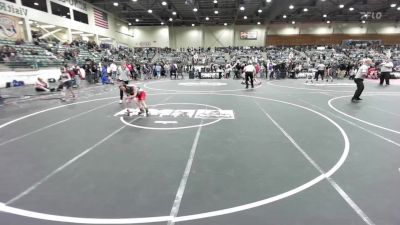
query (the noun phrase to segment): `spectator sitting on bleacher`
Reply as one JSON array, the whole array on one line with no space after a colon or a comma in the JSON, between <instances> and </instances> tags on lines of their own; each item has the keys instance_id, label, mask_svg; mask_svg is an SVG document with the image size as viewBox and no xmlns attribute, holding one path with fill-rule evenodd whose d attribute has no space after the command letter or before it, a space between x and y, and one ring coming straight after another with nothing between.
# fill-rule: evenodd
<instances>
[{"instance_id":1,"label":"spectator sitting on bleacher","mask_svg":"<svg viewBox=\"0 0 400 225\"><path fill-rule=\"evenodd\" d=\"M25 44L24 40L23 39L19 39L15 41L15 45L21 45Z\"/></svg>"}]
</instances>

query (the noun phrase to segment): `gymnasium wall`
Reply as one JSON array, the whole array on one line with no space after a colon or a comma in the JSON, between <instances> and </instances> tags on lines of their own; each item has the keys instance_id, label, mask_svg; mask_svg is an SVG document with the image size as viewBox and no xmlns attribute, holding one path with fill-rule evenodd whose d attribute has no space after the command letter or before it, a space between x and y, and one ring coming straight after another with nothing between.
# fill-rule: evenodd
<instances>
[{"instance_id":1,"label":"gymnasium wall","mask_svg":"<svg viewBox=\"0 0 400 225\"><path fill-rule=\"evenodd\" d=\"M234 44L234 31L231 26L204 26L203 28L204 40L204 45L208 47L218 47L233 46Z\"/></svg>"},{"instance_id":2,"label":"gymnasium wall","mask_svg":"<svg viewBox=\"0 0 400 225\"><path fill-rule=\"evenodd\" d=\"M158 26L154 27L148 26L146 27L133 27L131 28L132 34L134 37L130 39L130 45L128 46L135 47L162 47L160 48L168 47L170 46L169 29L167 26Z\"/></svg>"},{"instance_id":3,"label":"gymnasium wall","mask_svg":"<svg viewBox=\"0 0 400 225\"><path fill-rule=\"evenodd\" d=\"M398 23L369 23L365 24L357 23L336 23L332 24L320 23L310 23L306 24L298 24L294 25L284 24L274 24L267 27L266 45L318 45L341 44L343 40L355 39L362 40L382 40L383 44L389 45L400 44L400 27Z\"/></svg>"},{"instance_id":4,"label":"gymnasium wall","mask_svg":"<svg viewBox=\"0 0 400 225\"><path fill-rule=\"evenodd\" d=\"M176 48L185 47L183 48L192 47L202 47L203 45L203 36L202 27L196 26L198 27L185 27L181 26L183 27L169 27L170 47L172 48Z\"/></svg>"},{"instance_id":5,"label":"gymnasium wall","mask_svg":"<svg viewBox=\"0 0 400 225\"><path fill-rule=\"evenodd\" d=\"M72 41L72 36L71 31L81 31L95 34L94 40L99 41L101 37L111 38L111 43L118 43L133 47L170 47L176 49L182 47L212 47L245 46L286 45L311 44L332 44L339 43L344 39L349 39L353 38L362 39L382 39L385 44L399 44L400 26L396 23L369 23L365 24L357 23L334 23L330 24L322 23L300 23L293 25L288 23L264 25L249 25L207 26L202 25L194 27L188 26L181 26L177 27L171 26L128 26L127 22L120 19L112 14L107 12L109 25L109 29L102 28L95 25L94 16L94 6L82 0L67 1L63 0L47 0L48 12L44 12L20 5L21 1L17 0L15 4L4 0L0 0L0 13L8 16L12 16L20 20L24 35L28 41L31 28L27 21L31 20L54 25L64 28L66 32L58 34L64 41ZM54 2L69 7L71 12L75 10L88 14L89 24L82 23L50 14L50 2ZM250 32L258 34L256 40L244 40L240 38L240 32ZM83 3L86 7L81 7Z\"/></svg>"},{"instance_id":6,"label":"gymnasium wall","mask_svg":"<svg viewBox=\"0 0 400 225\"><path fill-rule=\"evenodd\" d=\"M239 26L229 25L227 26L201 26L191 27L187 26L175 27L169 27L170 47L175 49L183 47L183 48L192 47L217 47L240 46L264 46L265 42L265 33L266 29L262 26L252 25L243 25ZM240 40L240 32L257 32L257 40Z\"/></svg>"}]
</instances>

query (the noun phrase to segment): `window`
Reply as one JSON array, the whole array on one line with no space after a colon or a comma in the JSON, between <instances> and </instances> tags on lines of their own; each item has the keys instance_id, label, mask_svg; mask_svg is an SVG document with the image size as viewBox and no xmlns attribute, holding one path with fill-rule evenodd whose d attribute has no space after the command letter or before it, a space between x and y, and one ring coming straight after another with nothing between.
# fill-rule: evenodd
<instances>
[{"instance_id":1,"label":"window","mask_svg":"<svg viewBox=\"0 0 400 225\"><path fill-rule=\"evenodd\" d=\"M66 18L71 19L70 10L69 8L55 3L53 2L51 2L51 7L52 11L51 9L53 15L55 15Z\"/></svg>"},{"instance_id":2,"label":"window","mask_svg":"<svg viewBox=\"0 0 400 225\"><path fill-rule=\"evenodd\" d=\"M88 15L84 13L74 10L73 9L74 19L74 20L80 22L88 24Z\"/></svg>"},{"instance_id":3,"label":"window","mask_svg":"<svg viewBox=\"0 0 400 225\"><path fill-rule=\"evenodd\" d=\"M46 0L21 0L22 5L28 7L36 9L42 11L47 12L47 5Z\"/></svg>"}]
</instances>

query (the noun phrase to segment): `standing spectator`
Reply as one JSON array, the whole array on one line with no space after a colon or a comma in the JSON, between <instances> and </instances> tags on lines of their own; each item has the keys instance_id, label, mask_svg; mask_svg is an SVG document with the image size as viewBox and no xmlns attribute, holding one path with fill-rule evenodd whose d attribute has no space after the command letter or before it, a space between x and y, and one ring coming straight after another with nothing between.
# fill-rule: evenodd
<instances>
[{"instance_id":1,"label":"standing spectator","mask_svg":"<svg viewBox=\"0 0 400 225\"><path fill-rule=\"evenodd\" d=\"M116 79L117 73L117 69L118 69L116 64L115 64L113 61L110 65L111 76L113 81Z\"/></svg>"},{"instance_id":2,"label":"standing spectator","mask_svg":"<svg viewBox=\"0 0 400 225\"><path fill-rule=\"evenodd\" d=\"M260 65L257 63L255 66L256 74L255 72L255 77L258 77L259 74L261 69Z\"/></svg>"},{"instance_id":3,"label":"standing spectator","mask_svg":"<svg viewBox=\"0 0 400 225\"><path fill-rule=\"evenodd\" d=\"M134 69L132 64L131 63L127 63L127 67L130 72L130 76L132 80L134 76L133 75Z\"/></svg>"},{"instance_id":4,"label":"standing spectator","mask_svg":"<svg viewBox=\"0 0 400 225\"><path fill-rule=\"evenodd\" d=\"M85 80L86 78L86 73L84 68L77 67L77 68L79 72L80 79Z\"/></svg>"}]
</instances>

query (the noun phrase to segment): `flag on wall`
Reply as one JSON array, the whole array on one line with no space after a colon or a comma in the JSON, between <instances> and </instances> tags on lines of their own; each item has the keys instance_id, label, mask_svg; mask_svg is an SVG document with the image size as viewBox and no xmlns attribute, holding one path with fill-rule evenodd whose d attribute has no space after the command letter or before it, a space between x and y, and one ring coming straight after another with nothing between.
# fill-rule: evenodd
<instances>
[{"instance_id":1,"label":"flag on wall","mask_svg":"<svg viewBox=\"0 0 400 225\"><path fill-rule=\"evenodd\" d=\"M95 7L94 9L95 25L106 29L109 29L108 21L108 17L107 13L104 12L96 9Z\"/></svg>"}]
</instances>

